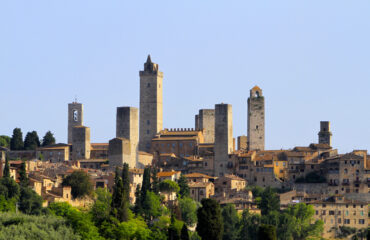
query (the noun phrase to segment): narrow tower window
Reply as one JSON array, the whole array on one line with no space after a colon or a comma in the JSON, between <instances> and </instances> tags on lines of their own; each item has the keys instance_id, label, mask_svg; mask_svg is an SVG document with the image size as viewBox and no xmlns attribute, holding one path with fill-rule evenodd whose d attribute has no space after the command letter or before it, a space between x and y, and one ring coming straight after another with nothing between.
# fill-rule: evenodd
<instances>
[{"instance_id":1,"label":"narrow tower window","mask_svg":"<svg viewBox=\"0 0 370 240\"><path fill-rule=\"evenodd\" d=\"M148 83L147 85L148 89L150 87L150 83Z\"/></svg>"},{"instance_id":2,"label":"narrow tower window","mask_svg":"<svg viewBox=\"0 0 370 240\"><path fill-rule=\"evenodd\" d=\"M260 96L258 91L255 92L255 97L259 97Z\"/></svg>"}]
</instances>

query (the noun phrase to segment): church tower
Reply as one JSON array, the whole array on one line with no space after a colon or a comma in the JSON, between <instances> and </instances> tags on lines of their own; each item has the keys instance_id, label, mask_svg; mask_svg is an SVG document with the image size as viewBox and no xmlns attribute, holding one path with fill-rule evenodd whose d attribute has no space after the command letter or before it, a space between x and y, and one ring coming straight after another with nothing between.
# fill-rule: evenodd
<instances>
[{"instance_id":1,"label":"church tower","mask_svg":"<svg viewBox=\"0 0 370 240\"><path fill-rule=\"evenodd\" d=\"M163 97L162 91L163 73L159 71L158 64L153 63L149 54L147 60L144 66L144 70L140 72L140 109L139 120L140 124L139 129L139 151L149 152L151 147L151 141L154 136L163 128L163 105L162 101Z\"/></svg>"},{"instance_id":2,"label":"church tower","mask_svg":"<svg viewBox=\"0 0 370 240\"><path fill-rule=\"evenodd\" d=\"M262 94L262 91L257 85L250 90L250 96L248 99L248 118L247 116L248 122L248 150L264 150L265 146L265 109L264 98Z\"/></svg>"},{"instance_id":3,"label":"church tower","mask_svg":"<svg viewBox=\"0 0 370 240\"><path fill-rule=\"evenodd\" d=\"M328 144L330 147L332 143L332 134L330 130L330 122L328 121L321 121L320 124L320 132L318 133L319 139L319 144Z\"/></svg>"},{"instance_id":4,"label":"church tower","mask_svg":"<svg viewBox=\"0 0 370 240\"><path fill-rule=\"evenodd\" d=\"M75 101L69 104L68 105L68 144L72 144L73 140L72 138L73 134L72 135L73 129L74 127L83 125L83 105Z\"/></svg>"}]
</instances>

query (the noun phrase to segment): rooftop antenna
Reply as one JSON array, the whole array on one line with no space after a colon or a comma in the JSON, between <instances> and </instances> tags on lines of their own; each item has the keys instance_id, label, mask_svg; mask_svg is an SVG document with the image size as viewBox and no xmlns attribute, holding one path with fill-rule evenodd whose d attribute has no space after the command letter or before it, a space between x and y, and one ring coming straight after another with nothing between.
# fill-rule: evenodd
<instances>
[{"instance_id":1,"label":"rooftop antenna","mask_svg":"<svg viewBox=\"0 0 370 240\"><path fill-rule=\"evenodd\" d=\"M77 95L75 95L74 103L77 103Z\"/></svg>"}]
</instances>

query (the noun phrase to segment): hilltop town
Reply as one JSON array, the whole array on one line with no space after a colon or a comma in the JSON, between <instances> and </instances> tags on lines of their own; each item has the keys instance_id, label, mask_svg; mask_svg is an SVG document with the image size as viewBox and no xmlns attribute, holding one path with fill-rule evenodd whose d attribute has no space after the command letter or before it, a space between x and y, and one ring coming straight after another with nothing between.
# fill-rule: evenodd
<instances>
[{"instance_id":1,"label":"hilltop town","mask_svg":"<svg viewBox=\"0 0 370 240\"><path fill-rule=\"evenodd\" d=\"M222 207L232 204L239 213L247 212L251 214L264 215L260 202L262 197L258 190L273 189L281 211L302 203L313 207L314 213L311 221L323 221L321 236L326 238L337 237L347 228L354 232L369 228L368 206L370 197L370 154L365 150L356 149L349 153L339 154L332 146L332 130L329 121L317 122L318 129L311 129L318 133L317 142L309 143L305 146L293 146L289 149L281 149L277 150L265 149L265 139L269 137L265 133L265 98L261 86L252 87L248 93L247 110L247 132L242 136L233 136L233 120L232 105L225 103L216 103L212 109L197 109L194 113L194 128L166 128L163 124L163 75L158 64L153 63L149 54L140 75L140 107L118 106L116 114L116 134L106 143L94 143L89 140L94 131L84 124L84 105L75 101L68 104L68 114L67 143L51 143L29 150L0 147L0 177L9 164L10 177L18 183L22 182L22 165L24 164L29 186L42 198L43 206L47 207L54 203L67 202L72 206L78 208L90 208L97 199L91 196L77 197L73 196L73 187L63 184L65 179L76 171L83 170L89 177L94 190L104 188L114 194L117 184L117 175L128 165L129 185L128 197L131 206L137 206L139 196L138 191L143 188L146 177L144 172L149 171L152 184L155 179L160 183L176 183L181 187L181 183L185 178L189 196L194 202L200 202L204 199L213 199ZM162 205L175 210L179 203L179 190L174 187L158 190Z\"/></svg>"}]
</instances>

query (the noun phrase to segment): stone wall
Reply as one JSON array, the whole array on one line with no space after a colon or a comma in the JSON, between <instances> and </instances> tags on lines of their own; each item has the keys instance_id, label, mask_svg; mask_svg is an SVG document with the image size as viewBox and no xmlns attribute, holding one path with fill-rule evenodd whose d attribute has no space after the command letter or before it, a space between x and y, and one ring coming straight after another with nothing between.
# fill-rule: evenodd
<instances>
[{"instance_id":1,"label":"stone wall","mask_svg":"<svg viewBox=\"0 0 370 240\"><path fill-rule=\"evenodd\" d=\"M215 139L215 110L213 109L203 109L199 110L199 129L203 129L204 141L206 143L214 143Z\"/></svg>"},{"instance_id":2,"label":"stone wall","mask_svg":"<svg viewBox=\"0 0 370 240\"><path fill-rule=\"evenodd\" d=\"M73 128L72 135L72 141L73 139L72 146L72 159L75 160L86 159L90 159L91 146L90 143L90 129L89 127L81 126L77 126Z\"/></svg>"},{"instance_id":3,"label":"stone wall","mask_svg":"<svg viewBox=\"0 0 370 240\"><path fill-rule=\"evenodd\" d=\"M83 124L83 105L80 103L75 102L68 104L68 143L72 145L73 139L72 140L73 135L73 127L78 126L82 126Z\"/></svg>"},{"instance_id":4,"label":"stone wall","mask_svg":"<svg viewBox=\"0 0 370 240\"><path fill-rule=\"evenodd\" d=\"M264 98L262 95L262 90L256 86L250 90L250 97L248 100L248 144L249 150L264 150L265 144L265 115Z\"/></svg>"}]
</instances>

